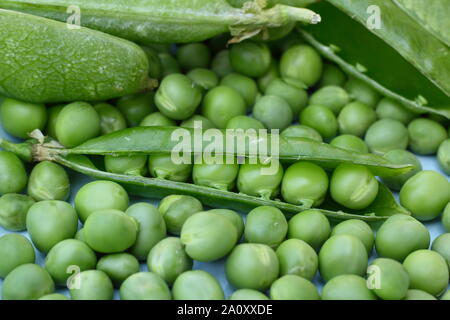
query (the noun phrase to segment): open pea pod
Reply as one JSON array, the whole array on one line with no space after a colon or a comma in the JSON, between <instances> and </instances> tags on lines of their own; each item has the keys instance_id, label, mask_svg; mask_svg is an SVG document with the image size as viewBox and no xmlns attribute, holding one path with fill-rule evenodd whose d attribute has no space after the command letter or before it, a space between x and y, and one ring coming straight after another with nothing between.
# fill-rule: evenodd
<instances>
[{"instance_id":1,"label":"open pea pod","mask_svg":"<svg viewBox=\"0 0 450 320\"><path fill-rule=\"evenodd\" d=\"M183 152L192 156L200 154L204 157L208 154L226 155L231 157L258 158L264 161L264 157L277 158L284 162L294 162L300 160L312 161L326 168L331 169L342 163L351 163L367 166L376 176L390 176L402 174L411 170L413 166L405 165L397 165L382 157L371 153L363 154L355 153L332 146L328 144L316 142L309 139L283 137L278 135L265 134L254 132L254 134L238 135L234 132L215 129L204 130L175 127L154 127L132 127L92 139L72 149L67 149L52 145L38 145L39 153L46 154L56 154L65 156L71 154L98 155L163 154L173 154L177 152Z\"/></svg>"},{"instance_id":2,"label":"open pea pod","mask_svg":"<svg viewBox=\"0 0 450 320\"><path fill-rule=\"evenodd\" d=\"M277 28L296 22L316 23L320 22L320 16L310 10L278 4L268 9L264 7L268 2L261 0L250 1L242 8L234 8L225 0L130 0L124 1L116 0L0 0L0 8L21 11L61 21L74 21L78 17L81 25L108 33L127 39L145 44L154 43L181 43L202 41L223 33L229 32L238 39L244 39L250 37L270 28Z\"/></svg>"},{"instance_id":3,"label":"open pea pod","mask_svg":"<svg viewBox=\"0 0 450 320\"><path fill-rule=\"evenodd\" d=\"M448 39L448 28L442 32L448 22L448 1L420 1L423 4L412 7L411 3L419 1L398 0L330 0L309 6L322 15L322 23L314 27L305 26L301 32L305 39L317 49L326 58L336 63L350 75L368 83L384 95L393 99L414 110L439 114L450 119L450 47L441 39ZM416 21L410 16L422 17ZM401 8L396 3L404 3ZM403 11L406 7L410 11ZM437 33L442 37L435 37ZM424 11L429 6L429 11Z\"/></svg>"}]
</instances>

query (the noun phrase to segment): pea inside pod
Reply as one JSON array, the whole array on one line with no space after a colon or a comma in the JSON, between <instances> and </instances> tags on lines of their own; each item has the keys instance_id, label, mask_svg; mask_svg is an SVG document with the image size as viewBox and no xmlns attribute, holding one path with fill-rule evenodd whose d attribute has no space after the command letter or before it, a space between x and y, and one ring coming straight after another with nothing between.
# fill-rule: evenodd
<instances>
[{"instance_id":1,"label":"pea inside pod","mask_svg":"<svg viewBox=\"0 0 450 320\"><path fill-rule=\"evenodd\" d=\"M198 212L203 211L203 206L201 202L195 198L190 196L182 195L169 195L161 200L159 204L158 209L162 215L166 224L167 229L170 233L178 235L181 231L182 226L189 217Z\"/></svg>"}]
</instances>

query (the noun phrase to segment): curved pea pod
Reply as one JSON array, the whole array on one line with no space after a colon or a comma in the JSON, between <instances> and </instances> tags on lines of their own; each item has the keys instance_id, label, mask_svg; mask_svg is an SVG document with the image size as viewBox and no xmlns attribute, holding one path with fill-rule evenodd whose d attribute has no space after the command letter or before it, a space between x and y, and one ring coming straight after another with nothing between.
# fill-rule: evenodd
<instances>
[{"instance_id":1,"label":"curved pea pod","mask_svg":"<svg viewBox=\"0 0 450 320\"><path fill-rule=\"evenodd\" d=\"M145 54L141 48L131 42L96 31L84 28L72 28L67 24L18 12L0 9L0 27L2 34L0 41L0 55L2 59L0 66L0 94L21 100L37 103L108 100L112 98L134 93L149 88L153 82L148 78L149 64Z\"/></svg>"},{"instance_id":2,"label":"curved pea pod","mask_svg":"<svg viewBox=\"0 0 450 320\"><path fill-rule=\"evenodd\" d=\"M229 32L238 39L245 39L269 28L279 27L299 21L310 23L316 23L320 22L320 16L307 9L291 7L281 4L276 5L268 9L264 9L266 1L257 0L248 3L242 9L234 8L224 0L134 0L130 1L108 0L1 0L0 7L34 14L60 21L64 21L80 12L82 26L103 31L127 39L145 44L158 43L181 43L202 41L223 33Z\"/></svg>"}]
</instances>

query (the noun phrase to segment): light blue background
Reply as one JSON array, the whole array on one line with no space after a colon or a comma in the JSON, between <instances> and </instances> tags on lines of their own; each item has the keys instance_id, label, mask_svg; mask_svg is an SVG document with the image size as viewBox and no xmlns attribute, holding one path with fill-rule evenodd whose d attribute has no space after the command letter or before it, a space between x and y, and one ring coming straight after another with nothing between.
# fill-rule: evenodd
<instances>
[{"instance_id":1,"label":"light blue background","mask_svg":"<svg viewBox=\"0 0 450 320\"><path fill-rule=\"evenodd\" d=\"M234 291L233 287L227 282L224 270L224 259L210 263L206 263L195 261L194 265L194 269L202 269L209 272L217 278L221 284L227 297ZM69 172L72 187L70 201L73 205L73 199L79 188L92 179L74 172ZM435 157L419 157L424 170L435 170L445 175L439 167ZM436 237L445 232L441 224L439 219L431 222L425 223L431 234L431 238L433 241ZM35 249L37 258L36 262L42 266L44 265L45 256ZM158 201L133 197L131 197L131 203L142 201L145 201L157 205ZM3 131L0 125L0 137L14 141L18 141ZM313 282L321 289L323 285L318 275L317 275ZM0 227L0 236L1 236L10 232ZM146 265L142 263L141 270L143 271L147 271ZM67 290L59 290L57 291L68 295ZM29 238L28 234L25 231L20 233ZM115 298L118 299L118 289L115 293ZM3 280L0 278L0 288L1 288ZM373 252L371 259L372 259L376 256Z\"/></svg>"}]
</instances>

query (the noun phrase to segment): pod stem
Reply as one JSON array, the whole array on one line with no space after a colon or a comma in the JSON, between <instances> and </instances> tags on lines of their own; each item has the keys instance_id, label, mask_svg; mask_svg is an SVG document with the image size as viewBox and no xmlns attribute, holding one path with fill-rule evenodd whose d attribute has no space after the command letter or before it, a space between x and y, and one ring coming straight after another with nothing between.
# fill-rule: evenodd
<instances>
[{"instance_id":1,"label":"pod stem","mask_svg":"<svg viewBox=\"0 0 450 320\"><path fill-rule=\"evenodd\" d=\"M5 139L1 138L0 139L0 147L7 151L11 152L18 156L21 159L26 162L31 162L33 159L33 144L29 142L18 143L14 143Z\"/></svg>"}]
</instances>

